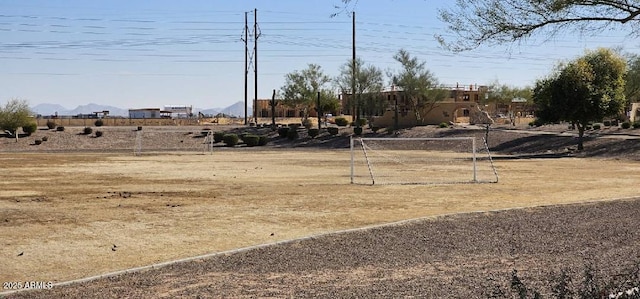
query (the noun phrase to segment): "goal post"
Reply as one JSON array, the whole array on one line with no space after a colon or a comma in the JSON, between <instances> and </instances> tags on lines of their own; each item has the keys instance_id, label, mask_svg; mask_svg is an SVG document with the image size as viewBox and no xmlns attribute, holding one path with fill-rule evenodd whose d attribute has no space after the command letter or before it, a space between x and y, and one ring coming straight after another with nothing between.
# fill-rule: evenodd
<instances>
[{"instance_id":1,"label":"goal post","mask_svg":"<svg viewBox=\"0 0 640 299\"><path fill-rule=\"evenodd\" d=\"M350 176L351 184L446 184L469 183L494 183L499 180L486 142L477 143L475 137L404 138L352 138L350 142L351 165Z\"/></svg>"},{"instance_id":2,"label":"goal post","mask_svg":"<svg viewBox=\"0 0 640 299\"><path fill-rule=\"evenodd\" d=\"M207 152L212 153L214 145L214 132L211 130L180 130L161 128L146 128L143 130L140 129L135 132L135 139L133 147L133 151L134 155L140 155L144 153L157 152L170 152L174 151L185 152Z\"/></svg>"}]
</instances>

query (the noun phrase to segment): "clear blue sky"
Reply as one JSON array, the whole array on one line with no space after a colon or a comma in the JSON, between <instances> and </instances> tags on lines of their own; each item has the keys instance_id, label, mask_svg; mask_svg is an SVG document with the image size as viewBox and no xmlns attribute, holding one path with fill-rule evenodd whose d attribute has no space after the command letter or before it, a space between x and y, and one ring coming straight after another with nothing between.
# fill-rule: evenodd
<instances>
[{"instance_id":1,"label":"clear blue sky","mask_svg":"<svg viewBox=\"0 0 640 299\"><path fill-rule=\"evenodd\" d=\"M242 40L245 12L249 12L250 40L253 33L254 9L256 9L260 36L258 40L258 98L270 98L273 89L281 89L286 73L306 68L308 63L319 64L329 76L339 74L339 67L351 58L351 19L349 13L330 18L331 14L338 11L339 0L237 0L233 1L219 0L119 0L99 1L77 0L0 0L0 105L13 98L26 100L33 106L42 103L55 103L70 108L89 103L106 104L123 108L162 107L166 105L192 105L198 108L224 107L244 99L244 44ZM356 14L357 55L369 63L391 72L400 68L392 57L401 47L420 58L444 85L484 85L494 81L515 86L531 85L539 78L547 74L558 61L574 58L595 47L623 47L625 51L638 53L638 42L620 33L605 32L596 37L583 37L570 34L545 41L541 38L524 43L498 47L485 47L469 52L454 54L442 49L433 36L442 32L445 26L437 19L437 9L455 3L447 0L362 0L354 7ZM254 97L253 65L249 65L249 100ZM249 42L250 56L254 46Z\"/></svg>"}]
</instances>

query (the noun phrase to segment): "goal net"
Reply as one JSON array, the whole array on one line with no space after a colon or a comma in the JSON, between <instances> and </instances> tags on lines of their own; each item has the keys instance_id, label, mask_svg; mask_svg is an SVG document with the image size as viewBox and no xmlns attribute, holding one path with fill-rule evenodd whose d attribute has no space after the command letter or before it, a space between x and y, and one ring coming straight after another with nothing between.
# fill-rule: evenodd
<instances>
[{"instance_id":1,"label":"goal net","mask_svg":"<svg viewBox=\"0 0 640 299\"><path fill-rule=\"evenodd\" d=\"M133 148L134 155L140 155L144 153L156 152L179 151L186 151L193 152L197 151L206 152L212 152L214 140L212 130L173 130L161 128L154 128L152 129L147 128L140 130L135 131L135 140Z\"/></svg>"},{"instance_id":2,"label":"goal net","mask_svg":"<svg viewBox=\"0 0 640 299\"><path fill-rule=\"evenodd\" d=\"M444 137L442 138L352 138L350 147L351 155L351 184L448 184L471 183L498 183L498 176L485 141L477 142L474 137Z\"/></svg>"}]
</instances>

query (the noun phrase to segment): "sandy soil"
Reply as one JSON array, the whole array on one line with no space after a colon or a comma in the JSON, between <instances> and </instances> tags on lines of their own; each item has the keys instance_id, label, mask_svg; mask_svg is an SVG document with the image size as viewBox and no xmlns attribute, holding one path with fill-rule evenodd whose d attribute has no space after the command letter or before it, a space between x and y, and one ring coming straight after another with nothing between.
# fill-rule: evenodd
<instances>
[{"instance_id":1,"label":"sandy soil","mask_svg":"<svg viewBox=\"0 0 640 299\"><path fill-rule=\"evenodd\" d=\"M134 157L127 148L103 150L80 147L86 153L70 152L73 148L3 143L0 170L3 174L0 193L0 223L3 233L0 262L3 266L1 281L45 281L58 282L165 261L312 236L316 237L183 263L155 270L109 278L42 291L14 294L29 297L210 297L390 297L399 296L472 298L486 296L486 292L508 282L508 272L515 268L535 285L542 285L549 273L565 265L577 274L585 262L595 263L607 276L631 264L638 255L637 222L638 200L619 200L607 203L555 206L561 204L636 197L639 168L636 139L591 138L587 148L621 149L607 153L606 159L577 157L571 148L573 138L557 130L554 134L510 131L493 131L488 143L502 155L535 158L496 160L501 183L457 186L362 186L348 184L348 152L342 149L347 139L326 136L293 143L274 138L268 148L216 148L213 154L199 152L199 145L190 153L147 154ZM433 135L483 134L482 130L429 130L404 130L404 136ZM436 217L398 225L338 234L322 234L421 217ZM552 207L437 217L438 215L548 205ZM91 137L68 133L68 140ZM597 151L576 154L580 156L594 156ZM47 132L59 137L65 132Z\"/></svg>"}]
</instances>

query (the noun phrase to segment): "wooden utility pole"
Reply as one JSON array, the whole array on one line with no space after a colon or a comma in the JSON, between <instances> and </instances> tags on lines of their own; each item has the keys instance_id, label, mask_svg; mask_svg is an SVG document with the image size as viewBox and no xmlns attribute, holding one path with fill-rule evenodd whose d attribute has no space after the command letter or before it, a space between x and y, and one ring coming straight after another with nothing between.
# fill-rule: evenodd
<instances>
[{"instance_id":1,"label":"wooden utility pole","mask_svg":"<svg viewBox=\"0 0 640 299\"><path fill-rule=\"evenodd\" d=\"M276 91L274 88L272 95L272 97L270 105L271 107L272 123L271 127L274 132L276 128L276 124L275 117L276 110L275 108L277 104L275 100L276 92Z\"/></svg>"},{"instance_id":2,"label":"wooden utility pole","mask_svg":"<svg viewBox=\"0 0 640 299\"><path fill-rule=\"evenodd\" d=\"M257 9L254 9L254 106L253 111L254 117L254 121L257 125L257 116L258 104L257 106L258 98L258 47L257 49L259 35L258 31L257 20Z\"/></svg>"},{"instance_id":3,"label":"wooden utility pole","mask_svg":"<svg viewBox=\"0 0 640 299\"><path fill-rule=\"evenodd\" d=\"M351 92L351 97L350 99L355 108L354 115L354 120L357 120L359 117L359 102L356 98L356 73L357 75L356 66L356 35L355 10L352 14L352 69Z\"/></svg>"},{"instance_id":4,"label":"wooden utility pole","mask_svg":"<svg viewBox=\"0 0 640 299\"><path fill-rule=\"evenodd\" d=\"M321 129L321 114L323 114L322 108L321 105L321 92L317 92L317 111L318 129L319 133Z\"/></svg>"},{"instance_id":5,"label":"wooden utility pole","mask_svg":"<svg viewBox=\"0 0 640 299\"><path fill-rule=\"evenodd\" d=\"M245 55L244 76L244 124L248 126L248 12L245 12L244 42L245 48Z\"/></svg>"}]
</instances>

